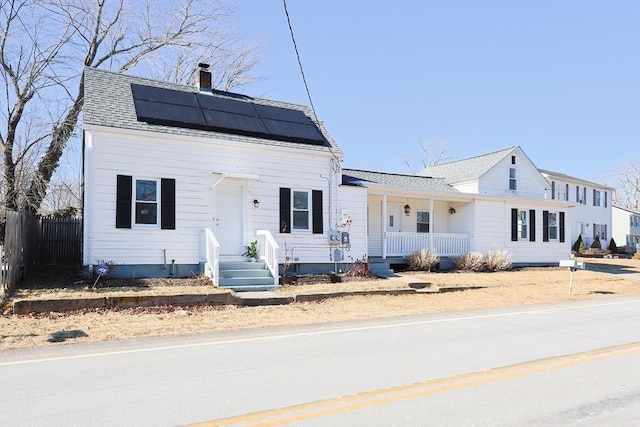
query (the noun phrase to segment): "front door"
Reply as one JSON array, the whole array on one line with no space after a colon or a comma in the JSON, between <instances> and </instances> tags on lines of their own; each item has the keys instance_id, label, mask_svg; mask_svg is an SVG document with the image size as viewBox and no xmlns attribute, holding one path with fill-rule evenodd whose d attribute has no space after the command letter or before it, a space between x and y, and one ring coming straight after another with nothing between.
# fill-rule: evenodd
<instances>
[{"instance_id":1,"label":"front door","mask_svg":"<svg viewBox=\"0 0 640 427\"><path fill-rule=\"evenodd\" d=\"M243 207L244 182L230 179L225 179L216 186L214 193L214 206L213 231L220 245L220 255L239 255L243 253L243 241L244 205Z\"/></svg>"},{"instance_id":2,"label":"front door","mask_svg":"<svg viewBox=\"0 0 640 427\"><path fill-rule=\"evenodd\" d=\"M387 222L386 226L387 232L402 232L402 217L404 208L401 204L393 203L389 203L387 206Z\"/></svg>"}]
</instances>

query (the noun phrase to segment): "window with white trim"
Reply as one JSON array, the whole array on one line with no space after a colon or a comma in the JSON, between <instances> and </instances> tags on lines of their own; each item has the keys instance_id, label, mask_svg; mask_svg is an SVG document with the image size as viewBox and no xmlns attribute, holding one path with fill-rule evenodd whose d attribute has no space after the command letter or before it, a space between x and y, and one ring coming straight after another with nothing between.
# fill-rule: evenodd
<instances>
[{"instance_id":1,"label":"window with white trim","mask_svg":"<svg viewBox=\"0 0 640 427\"><path fill-rule=\"evenodd\" d=\"M292 230L310 230L310 217L311 205L310 201L311 199L309 191L293 190L292 193Z\"/></svg>"},{"instance_id":2,"label":"window with white trim","mask_svg":"<svg viewBox=\"0 0 640 427\"><path fill-rule=\"evenodd\" d=\"M594 224L594 240L596 237L603 241L607 240L607 229L606 224Z\"/></svg>"},{"instance_id":3,"label":"window with white trim","mask_svg":"<svg viewBox=\"0 0 640 427\"><path fill-rule=\"evenodd\" d=\"M599 190L594 190L594 200L593 205L596 206L603 206L602 196L602 192Z\"/></svg>"},{"instance_id":4,"label":"window with white trim","mask_svg":"<svg viewBox=\"0 0 640 427\"><path fill-rule=\"evenodd\" d=\"M548 217L548 221L549 239L552 240L557 240L558 238L558 212L549 212Z\"/></svg>"},{"instance_id":5,"label":"window with white trim","mask_svg":"<svg viewBox=\"0 0 640 427\"><path fill-rule=\"evenodd\" d=\"M136 225L158 225L158 183L156 180L142 179L135 179L135 193L134 216Z\"/></svg>"},{"instance_id":6,"label":"window with white trim","mask_svg":"<svg viewBox=\"0 0 640 427\"><path fill-rule=\"evenodd\" d=\"M567 193L567 186L564 184L560 183L555 186L556 194L555 196L556 200L568 200Z\"/></svg>"},{"instance_id":7,"label":"window with white trim","mask_svg":"<svg viewBox=\"0 0 640 427\"><path fill-rule=\"evenodd\" d=\"M430 223L429 212L423 211L417 211L417 232L420 233L428 233L430 229Z\"/></svg>"},{"instance_id":8,"label":"window with white trim","mask_svg":"<svg viewBox=\"0 0 640 427\"><path fill-rule=\"evenodd\" d=\"M519 239L525 240L528 239L528 222L527 218L528 212L525 210L519 210L518 215L518 235Z\"/></svg>"},{"instance_id":9,"label":"window with white trim","mask_svg":"<svg viewBox=\"0 0 640 427\"><path fill-rule=\"evenodd\" d=\"M513 190L513 191L517 190L516 172L516 168L510 168L509 171L509 190Z\"/></svg>"}]
</instances>

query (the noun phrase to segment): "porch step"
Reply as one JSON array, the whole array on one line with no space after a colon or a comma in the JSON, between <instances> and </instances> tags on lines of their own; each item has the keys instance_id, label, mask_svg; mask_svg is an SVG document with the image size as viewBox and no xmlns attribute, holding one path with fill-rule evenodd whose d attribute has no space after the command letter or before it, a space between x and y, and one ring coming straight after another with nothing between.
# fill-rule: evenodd
<instances>
[{"instance_id":1,"label":"porch step","mask_svg":"<svg viewBox=\"0 0 640 427\"><path fill-rule=\"evenodd\" d=\"M218 286L222 288L227 288L236 291L253 291L272 290L278 287L274 283L274 279L264 262L260 261L256 262L244 261L228 261L219 263L219 276Z\"/></svg>"}]
</instances>

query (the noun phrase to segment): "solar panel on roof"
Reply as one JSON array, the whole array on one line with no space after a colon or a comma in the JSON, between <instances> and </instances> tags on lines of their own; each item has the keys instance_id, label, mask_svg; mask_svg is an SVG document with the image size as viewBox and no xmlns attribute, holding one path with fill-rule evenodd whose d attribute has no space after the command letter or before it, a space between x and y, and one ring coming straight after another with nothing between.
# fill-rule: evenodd
<instances>
[{"instance_id":1,"label":"solar panel on roof","mask_svg":"<svg viewBox=\"0 0 640 427\"><path fill-rule=\"evenodd\" d=\"M257 117L253 117L211 110L202 110L206 121L207 125L218 130L228 130L233 129L245 131L248 136L255 136L264 135L268 133L261 119Z\"/></svg>"},{"instance_id":2,"label":"solar panel on roof","mask_svg":"<svg viewBox=\"0 0 640 427\"><path fill-rule=\"evenodd\" d=\"M135 84L131 84L132 92L134 99L144 100L161 103L187 106L195 108L200 108L195 93L184 92L173 90L140 85Z\"/></svg>"},{"instance_id":3,"label":"solar panel on roof","mask_svg":"<svg viewBox=\"0 0 640 427\"><path fill-rule=\"evenodd\" d=\"M270 134L275 135L280 135L288 137L296 141L309 141L309 143L317 144L321 144L325 141L324 138L314 126L307 125L299 123L292 123L290 122L264 119L262 120Z\"/></svg>"},{"instance_id":4,"label":"solar panel on roof","mask_svg":"<svg viewBox=\"0 0 640 427\"><path fill-rule=\"evenodd\" d=\"M328 145L328 141L309 117L299 110L257 104L243 100L235 94L235 99L227 97L186 92L141 85L131 84L133 98L138 120L154 124L186 128L207 130L290 142L319 145Z\"/></svg>"},{"instance_id":5,"label":"solar panel on roof","mask_svg":"<svg viewBox=\"0 0 640 427\"><path fill-rule=\"evenodd\" d=\"M260 117L268 119L283 121L293 122L298 123L311 123L311 121L302 111L282 108L271 106L266 105L254 104L255 108L258 113Z\"/></svg>"},{"instance_id":6,"label":"solar panel on roof","mask_svg":"<svg viewBox=\"0 0 640 427\"><path fill-rule=\"evenodd\" d=\"M134 100L134 104L136 108L137 119L140 121L145 121L150 123L167 125L172 126L181 126L202 129L207 125L200 109L179 105L175 105L159 103L143 100Z\"/></svg>"},{"instance_id":7,"label":"solar panel on roof","mask_svg":"<svg viewBox=\"0 0 640 427\"><path fill-rule=\"evenodd\" d=\"M234 113L248 116L257 117L257 113L253 105L249 102L227 99L214 96L203 95L199 95L197 99L201 108L218 111L222 111L230 113Z\"/></svg>"}]
</instances>

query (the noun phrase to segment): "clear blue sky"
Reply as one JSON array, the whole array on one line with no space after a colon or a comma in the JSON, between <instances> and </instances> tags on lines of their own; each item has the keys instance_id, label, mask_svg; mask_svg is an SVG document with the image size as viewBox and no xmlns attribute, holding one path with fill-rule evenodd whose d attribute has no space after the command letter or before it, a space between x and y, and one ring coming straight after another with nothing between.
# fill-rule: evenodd
<instances>
[{"instance_id":1,"label":"clear blue sky","mask_svg":"<svg viewBox=\"0 0 640 427\"><path fill-rule=\"evenodd\" d=\"M419 144L448 144L450 157L459 159L520 145L538 167L613 185L612 175L618 165L628 158L640 163L640 0L576 1L526 0L425 0L421 1L287 0L288 8L310 91L318 115L345 153L345 167L407 173L406 159L420 155ZM248 94L308 105L281 0L238 0L235 17L241 37L261 43L266 60L257 72L267 80L243 91Z\"/></svg>"}]
</instances>

